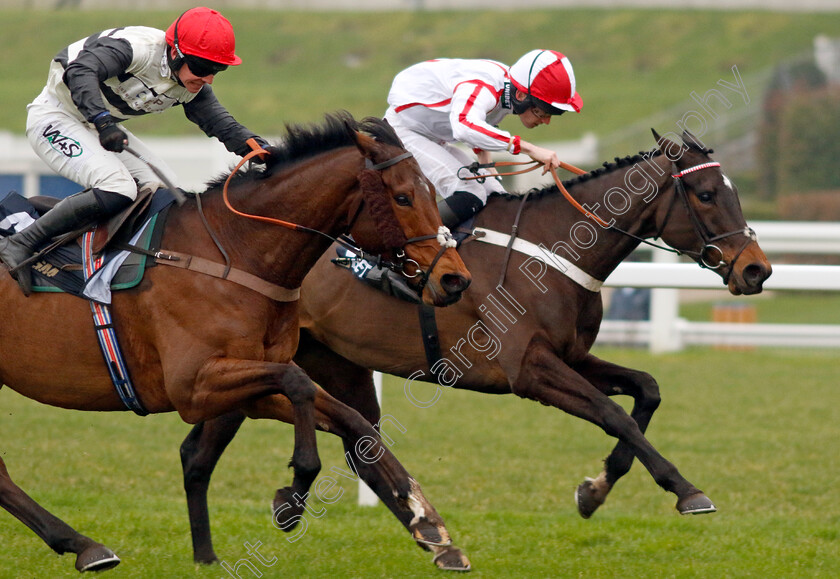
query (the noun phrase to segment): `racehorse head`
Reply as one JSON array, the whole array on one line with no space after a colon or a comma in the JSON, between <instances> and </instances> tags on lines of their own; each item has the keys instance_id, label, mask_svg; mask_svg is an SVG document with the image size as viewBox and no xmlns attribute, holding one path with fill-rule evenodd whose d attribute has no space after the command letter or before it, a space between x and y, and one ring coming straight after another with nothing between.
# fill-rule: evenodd
<instances>
[{"instance_id":1,"label":"racehorse head","mask_svg":"<svg viewBox=\"0 0 840 579\"><path fill-rule=\"evenodd\" d=\"M447 305L458 300L470 282L469 274L455 249L455 243L441 221L436 204L434 187L422 172L413 156L405 150L393 129L382 119L370 117L365 119L355 128L351 125L356 145L366 160L365 166L359 176L361 194L360 205L351 209L350 232L354 240L367 249L385 257L421 293L428 292L435 305Z\"/></svg>"},{"instance_id":2,"label":"racehorse head","mask_svg":"<svg viewBox=\"0 0 840 579\"><path fill-rule=\"evenodd\" d=\"M709 157L711 150L707 149L690 133L682 132L682 143L660 136L656 131L652 130L660 151L672 163L673 195L670 203L663 203L664 216L660 222L659 233L668 244L690 256L702 266L716 271L723 279L733 295L761 293L763 282L773 273L771 266L757 242L754 231L748 227L743 216L735 185L721 170L720 165Z\"/></svg>"},{"instance_id":3,"label":"racehorse head","mask_svg":"<svg viewBox=\"0 0 840 579\"><path fill-rule=\"evenodd\" d=\"M253 262L254 269L270 262L274 270L268 277L285 286L299 286L303 277L332 240L349 233L356 252L380 256L380 263L406 276L428 305L445 306L458 300L471 281L470 275L455 249L455 242L440 220L432 188L412 156L404 148L391 127L383 119L367 118L360 122L344 111L326 116L326 123L320 127L290 126L282 144L268 149L265 170L249 170L232 180L229 194L236 207L253 219L319 235L280 240L270 231L264 231L265 238L260 243L269 253L252 252L257 243L254 231L242 231L243 238L251 238L251 245L242 248L242 259ZM290 255L294 258L294 266L285 261Z\"/></svg>"}]
</instances>

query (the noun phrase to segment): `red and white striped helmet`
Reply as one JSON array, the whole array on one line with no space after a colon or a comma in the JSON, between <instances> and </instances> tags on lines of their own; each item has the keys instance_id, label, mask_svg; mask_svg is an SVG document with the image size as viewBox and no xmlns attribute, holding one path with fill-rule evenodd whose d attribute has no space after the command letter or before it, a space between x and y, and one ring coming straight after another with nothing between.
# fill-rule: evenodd
<instances>
[{"instance_id":1,"label":"red and white striped helmet","mask_svg":"<svg viewBox=\"0 0 840 579\"><path fill-rule=\"evenodd\" d=\"M579 112L582 106L582 99L576 91L576 86L573 68L568 58L561 53L551 50L542 50L538 49L529 52L522 57L510 68L509 72L512 83L517 89L561 111L572 111Z\"/></svg>"}]
</instances>

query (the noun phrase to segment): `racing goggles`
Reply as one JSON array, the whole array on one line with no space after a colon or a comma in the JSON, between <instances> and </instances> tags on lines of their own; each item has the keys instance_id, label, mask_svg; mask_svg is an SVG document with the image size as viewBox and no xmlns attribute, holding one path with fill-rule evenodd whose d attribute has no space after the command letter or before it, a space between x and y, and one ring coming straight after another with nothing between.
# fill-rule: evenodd
<instances>
[{"instance_id":1,"label":"racing goggles","mask_svg":"<svg viewBox=\"0 0 840 579\"><path fill-rule=\"evenodd\" d=\"M184 61L194 75L201 78L214 75L227 69L228 65L223 64L206 59L190 55L184 55Z\"/></svg>"}]
</instances>

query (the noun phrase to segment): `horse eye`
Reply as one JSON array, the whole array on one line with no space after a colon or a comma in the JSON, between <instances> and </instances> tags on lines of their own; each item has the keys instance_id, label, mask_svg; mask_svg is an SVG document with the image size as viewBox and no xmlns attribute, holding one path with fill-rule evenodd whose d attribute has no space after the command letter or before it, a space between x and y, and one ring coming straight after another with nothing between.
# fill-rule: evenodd
<instances>
[{"instance_id":1,"label":"horse eye","mask_svg":"<svg viewBox=\"0 0 840 579\"><path fill-rule=\"evenodd\" d=\"M398 205L408 207L412 206L411 199L407 195L401 194L395 197L395 200Z\"/></svg>"},{"instance_id":2,"label":"horse eye","mask_svg":"<svg viewBox=\"0 0 840 579\"><path fill-rule=\"evenodd\" d=\"M711 203L713 199L713 194L710 192L701 192L697 194L698 199L703 203Z\"/></svg>"}]
</instances>

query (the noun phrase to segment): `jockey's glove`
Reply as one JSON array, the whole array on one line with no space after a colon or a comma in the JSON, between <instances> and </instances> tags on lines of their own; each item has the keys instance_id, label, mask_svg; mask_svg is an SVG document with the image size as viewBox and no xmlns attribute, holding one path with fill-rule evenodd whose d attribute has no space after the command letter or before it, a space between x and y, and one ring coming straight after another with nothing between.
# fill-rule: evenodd
<instances>
[{"instance_id":1,"label":"jockey's glove","mask_svg":"<svg viewBox=\"0 0 840 579\"><path fill-rule=\"evenodd\" d=\"M253 151L259 149L266 150L269 146L267 141L261 137L257 136L247 139L246 144L236 153L243 157ZM262 153L251 158L251 163L265 163L266 161L267 153Z\"/></svg>"},{"instance_id":2,"label":"jockey's glove","mask_svg":"<svg viewBox=\"0 0 840 579\"><path fill-rule=\"evenodd\" d=\"M96 128L99 133L99 139L101 144L106 150L118 153L123 151L128 142L127 134L122 130L111 115L107 112L103 112L96 116L93 121Z\"/></svg>"}]
</instances>

